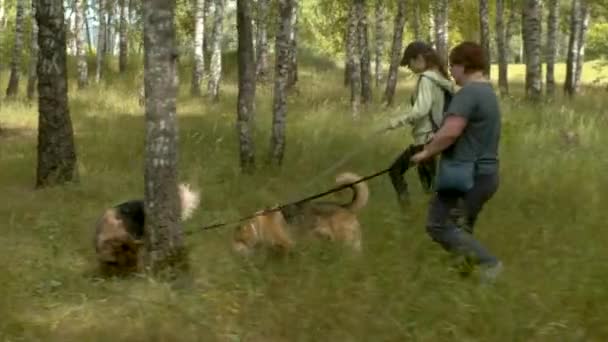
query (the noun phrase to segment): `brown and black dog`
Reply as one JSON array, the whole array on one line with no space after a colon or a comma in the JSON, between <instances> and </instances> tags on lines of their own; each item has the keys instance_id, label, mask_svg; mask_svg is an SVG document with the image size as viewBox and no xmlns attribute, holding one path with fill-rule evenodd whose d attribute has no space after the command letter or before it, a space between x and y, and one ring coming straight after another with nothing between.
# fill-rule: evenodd
<instances>
[{"instance_id":1,"label":"brown and black dog","mask_svg":"<svg viewBox=\"0 0 608 342\"><path fill-rule=\"evenodd\" d=\"M232 242L233 250L238 254L246 256L251 254L258 247L264 247L284 253L291 251L295 244L295 240L308 236L343 243L358 253L361 249L361 229L357 214L367 204L369 197L369 189L365 181L352 185L353 193L352 200L348 203L342 204L329 201L321 201L309 202L258 212L256 216L235 230ZM336 184L341 185L353 183L358 181L362 178L354 173L347 172L339 174L336 178Z\"/></svg>"},{"instance_id":2,"label":"brown and black dog","mask_svg":"<svg viewBox=\"0 0 608 342\"><path fill-rule=\"evenodd\" d=\"M94 242L99 269L103 275L122 275L143 270L144 224L144 200L131 200L106 209L96 225ZM189 219L199 204L200 199L198 191L192 190L188 184L179 184L179 192L181 216L182 221Z\"/></svg>"}]
</instances>

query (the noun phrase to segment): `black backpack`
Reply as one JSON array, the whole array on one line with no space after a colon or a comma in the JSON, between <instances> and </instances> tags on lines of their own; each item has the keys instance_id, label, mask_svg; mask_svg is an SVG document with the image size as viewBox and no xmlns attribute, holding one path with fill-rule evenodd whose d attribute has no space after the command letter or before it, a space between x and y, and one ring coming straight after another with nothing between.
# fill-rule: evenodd
<instances>
[{"instance_id":1,"label":"black backpack","mask_svg":"<svg viewBox=\"0 0 608 342\"><path fill-rule=\"evenodd\" d=\"M418 89L421 79L425 77L430 80L438 87L441 89L444 95L444 101L443 112L444 118L447 111L451 101L454 95L447 89L442 86L434 79L423 74L421 74L418 79L416 89L416 94L418 93ZM434 134L441 126L442 122L436 123L432 115L432 108L428 113L432 126L432 130ZM412 97L411 101L413 106L414 102L414 98Z\"/></svg>"}]
</instances>

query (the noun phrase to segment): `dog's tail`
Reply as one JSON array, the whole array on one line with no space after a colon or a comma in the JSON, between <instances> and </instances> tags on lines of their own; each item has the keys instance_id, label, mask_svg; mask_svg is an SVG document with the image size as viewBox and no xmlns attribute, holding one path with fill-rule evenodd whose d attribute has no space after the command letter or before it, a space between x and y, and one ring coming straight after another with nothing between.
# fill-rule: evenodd
<instances>
[{"instance_id":1,"label":"dog's tail","mask_svg":"<svg viewBox=\"0 0 608 342\"><path fill-rule=\"evenodd\" d=\"M366 206L369 198L369 188L365 182L360 182L352 186L354 193L351 202L343 205L346 208L352 211L357 211L361 209ZM362 177L356 174L349 172L345 172L340 174L336 177L336 183L339 185L343 185L353 183L359 181Z\"/></svg>"},{"instance_id":2,"label":"dog's tail","mask_svg":"<svg viewBox=\"0 0 608 342\"><path fill-rule=\"evenodd\" d=\"M192 217L193 214L198 207L200 202L200 195L199 191L191 189L190 185L185 183L179 183L179 192L181 215L181 220L183 221L187 220Z\"/></svg>"}]
</instances>

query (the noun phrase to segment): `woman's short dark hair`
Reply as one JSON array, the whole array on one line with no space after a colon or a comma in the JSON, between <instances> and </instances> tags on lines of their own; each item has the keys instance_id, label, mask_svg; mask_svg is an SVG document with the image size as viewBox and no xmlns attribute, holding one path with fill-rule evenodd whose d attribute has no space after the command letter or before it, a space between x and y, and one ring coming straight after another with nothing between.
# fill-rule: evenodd
<instances>
[{"instance_id":1,"label":"woman's short dark hair","mask_svg":"<svg viewBox=\"0 0 608 342\"><path fill-rule=\"evenodd\" d=\"M407 66L411 59L415 59L420 55L422 55L428 67L434 67L438 68L441 74L447 79L449 79L449 76L444 65L444 63L435 50L429 45L421 41L415 41L407 45L405 49L400 65L403 66Z\"/></svg>"},{"instance_id":2,"label":"woman's short dark hair","mask_svg":"<svg viewBox=\"0 0 608 342\"><path fill-rule=\"evenodd\" d=\"M463 65L466 73L477 71L484 71L488 63L486 54L483 48L478 43L467 41L458 45L451 50L449 57L450 64L455 65Z\"/></svg>"}]
</instances>

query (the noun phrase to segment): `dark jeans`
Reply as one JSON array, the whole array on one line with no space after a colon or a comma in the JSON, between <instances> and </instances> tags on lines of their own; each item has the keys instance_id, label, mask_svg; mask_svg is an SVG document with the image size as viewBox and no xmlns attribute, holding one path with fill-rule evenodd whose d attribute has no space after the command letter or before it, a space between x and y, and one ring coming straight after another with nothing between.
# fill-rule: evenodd
<instances>
[{"instance_id":1,"label":"dark jeans","mask_svg":"<svg viewBox=\"0 0 608 342\"><path fill-rule=\"evenodd\" d=\"M497 191L499 183L498 174L476 176L473 188L468 193L452 192L439 192L432 198L428 213L426 230L433 240L438 243L446 250L453 253L462 255L475 264L495 265L499 260L493 255L473 237L473 228L477 218L484 205ZM456 220L459 216L463 219L460 227ZM459 215L454 215L454 211L462 211Z\"/></svg>"},{"instance_id":2,"label":"dark jeans","mask_svg":"<svg viewBox=\"0 0 608 342\"><path fill-rule=\"evenodd\" d=\"M408 193L408 186L403 176L409 168L411 164L410 159L415 153L422 151L425 145L409 145L398 157L391 166L391 169L389 173L392 184L400 201L407 199ZM431 192L433 189L436 170L436 159L433 158L421 163L417 166L418 176L423 187L426 192Z\"/></svg>"}]
</instances>

